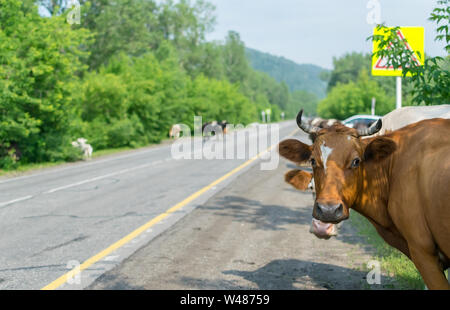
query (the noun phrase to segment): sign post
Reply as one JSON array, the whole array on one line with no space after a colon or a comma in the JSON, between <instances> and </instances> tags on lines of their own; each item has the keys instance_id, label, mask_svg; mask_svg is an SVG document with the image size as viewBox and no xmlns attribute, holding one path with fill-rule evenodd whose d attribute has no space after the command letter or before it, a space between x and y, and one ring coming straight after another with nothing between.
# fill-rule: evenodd
<instances>
[{"instance_id":1,"label":"sign post","mask_svg":"<svg viewBox=\"0 0 450 310\"><path fill-rule=\"evenodd\" d=\"M402 78L401 76L397 76L396 79L396 109L400 109L402 106Z\"/></svg>"},{"instance_id":2,"label":"sign post","mask_svg":"<svg viewBox=\"0 0 450 310\"><path fill-rule=\"evenodd\" d=\"M397 32L397 36L404 42L406 48L414 52L411 60L415 62L419 65L424 65L424 27L401 27ZM396 76L396 108L399 109L402 105L402 68L394 69L392 65L385 59L374 55L372 58L372 75L377 76ZM377 42L373 41L373 54L377 53L380 49ZM378 30L375 27L373 35L386 35L382 30ZM407 76L411 74L408 73Z\"/></svg>"},{"instance_id":3,"label":"sign post","mask_svg":"<svg viewBox=\"0 0 450 310\"><path fill-rule=\"evenodd\" d=\"M269 108L265 110L265 112L267 119L267 123L270 123L271 109Z\"/></svg>"},{"instance_id":4,"label":"sign post","mask_svg":"<svg viewBox=\"0 0 450 310\"><path fill-rule=\"evenodd\" d=\"M371 107L371 115L375 115L375 111L376 99L375 97L372 98Z\"/></svg>"}]
</instances>

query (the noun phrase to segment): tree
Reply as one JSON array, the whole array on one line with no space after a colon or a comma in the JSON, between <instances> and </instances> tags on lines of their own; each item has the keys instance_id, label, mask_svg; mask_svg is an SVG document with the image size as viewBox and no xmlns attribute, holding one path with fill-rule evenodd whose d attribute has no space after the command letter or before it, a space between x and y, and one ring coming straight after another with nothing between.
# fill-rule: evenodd
<instances>
[{"instance_id":1,"label":"tree","mask_svg":"<svg viewBox=\"0 0 450 310\"><path fill-rule=\"evenodd\" d=\"M88 62L91 69L97 69L103 64L107 64L110 58L122 52L136 57L157 49L164 42L170 42L175 48L179 56L181 66L193 77L200 72L198 67L208 67L211 57L203 57L209 54L216 56L216 51L208 44L204 45L206 33L212 29L215 19L212 13L215 7L206 1L197 1L193 4L187 0L176 1L166 0L159 3L153 0L129 0L105 1L88 1L84 2L82 18L82 26L88 28L95 34L94 41L90 48L92 52Z\"/></svg>"},{"instance_id":2,"label":"tree","mask_svg":"<svg viewBox=\"0 0 450 310\"><path fill-rule=\"evenodd\" d=\"M70 11L66 0L0 0L0 125L0 168L10 168L21 163L76 159L80 155L70 142L79 137L86 137L95 149L126 146L133 147L159 142L166 137L171 126L176 123L192 124L194 115L202 115L205 121L225 119L230 122L246 124L257 120L262 109L272 109L272 121L278 120L282 110L288 115L301 98L291 99L287 85L251 68L245 54L245 46L237 32L230 32L223 42L205 42L205 36L214 23L213 6L203 1L170 1L141 0L93 1L81 0L81 24L70 25L66 20ZM37 4L46 7L51 14L39 15Z\"/></svg>"},{"instance_id":3,"label":"tree","mask_svg":"<svg viewBox=\"0 0 450 310\"><path fill-rule=\"evenodd\" d=\"M234 85L224 80L221 81L209 79L203 76L198 76L190 85L188 95L188 101L189 105L192 109L192 116L199 115L203 117L203 121L222 120L226 120L233 124L247 124L256 120L258 116L258 112L255 105L251 103L249 99L240 92L238 85Z\"/></svg>"},{"instance_id":4,"label":"tree","mask_svg":"<svg viewBox=\"0 0 450 310\"><path fill-rule=\"evenodd\" d=\"M242 42L238 33L233 31L229 31L227 36L225 39L225 43L223 46L223 58L225 74L228 80L232 83L238 83L242 85L247 78L250 71L250 67L247 58L245 54L245 46L243 42Z\"/></svg>"},{"instance_id":5,"label":"tree","mask_svg":"<svg viewBox=\"0 0 450 310\"><path fill-rule=\"evenodd\" d=\"M70 150L69 132L74 113L73 97L80 74L87 69L79 60L87 55L79 47L85 40L88 34L85 29L73 30L65 21L63 17L41 18L33 1L0 0L0 61L2 65L0 71L0 158L11 154L13 146L16 159L21 158L23 162L65 159Z\"/></svg>"},{"instance_id":6,"label":"tree","mask_svg":"<svg viewBox=\"0 0 450 310\"><path fill-rule=\"evenodd\" d=\"M211 53L217 57L217 52L211 49L211 44L204 45L206 33L211 31L215 22L215 17L213 14L215 7L211 4L203 0L195 1L193 5L189 0L179 0L175 4L173 0L166 0L161 3L158 12L158 31L161 32L162 38L172 43L180 56L181 64L184 69L192 76L196 76L199 72L198 67L202 67L209 66L203 62L212 58L208 57L204 58L205 53Z\"/></svg>"},{"instance_id":7,"label":"tree","mask_svg":"<svg viewBox=\"0 0 450 310\"><path fill-rule=\"evenodd\" d=\"M380 50L373 55L376 57L383 57L387 59L387 62L395 68L402 68L402 73L404 78L407 74L411 74L412 91L414 104L418 105L423 104L429 105L446 103L450 102L450 71L448 70L450 59L449 55L445 58L439 57L426 57L423 66L411 60L416 52L408 49L405 40L400 39L397 35L399 27L395 27L389 28L383 25L378 25L377 28L383 31L384 35L374 35L367 38L379 43ZM446 41L445 51L450 52L450 36L448 27L450 18L450 0L437 0L438 6L433 11L429 20L437 22L437 34L435 40Z\"/></svg>"},{"instance_id":8,"label":"tree","mask_svg":"<svg viewBox=\"0 0 450 310\"><path fill-rule=\"evenodd\" d=\"M356 82L351 81L351 82L344 84L339 84L333 88L326 98L319 103L317 110L320 116L326 118L334 118L342 120L356 114L370 114L371 108L371 99L376 97L376 109L375 113L379 115L383 115L391 111L395 107L393 97L388 97L374 80L370 79L366 70L362 70Z\"/></svg>"},{"instance_id":9,"label":"tree","mask_svg":"<svg viewBox=\"0 0 450 310\"><path fill-rule=\"evenodd\" d=\"M370 70L370 55L363 55L362 53L352 52L353 53L348 53L343 56L339 58L333 57L333 64L334 68L328 77L328 81L327 92L330 92L338 83L345 84L356 80L358 76L362 69Z\"/></svg>"},{"instance_id":10,"label":"tree","mask_svg":"<svg viewBox=\"0 0 450 310\"><path fill-rule=\"evenodd\" d=\"M300 109L304 109L304 114L309 116L316 115L317 113L318 97L314 94L306 91L300 90L301 91L296 91L292 93L289 99L289 104L287 110L287 117L295 117Z\"/></svg>"},{"instance_id":11,"label":"tree","mask_svg":"<svg viewBox=\"0 0 450 310\"><path fill-rule=\"evenodd\" d=\"M341 57L333 59L334 69L329 73L328 78L329 82L327 88L329 93L337 84L344 84L357 81L360 75L361 71L365 70L366 72L370 72L371 68L371 59L370 54L365 54L354 52L345 54ZM396 84L395 77L384 77L368 75L370 79L378 83L384 93L389 97L395 98L396 94ZM411 79L407 77L403 79L402 95L403 99L403 105L411 105ZM322 78L327 79L326 74Z\"/></svg>"},{"instance_id":12,"label":"tree","mask_svg":"<svg viewBox=\"0 0 450 310\"><path fill-rule=\"evenodd\" d=\"M91 70L98 69L101 65L106 64L114 56L122 52L134 56L139 56L153 49L157 48L162 39L158 23L158 7L154 1L118 0L114 2L109 2L101 7L101 11L98 13L98 7L87 2L86 15L92 17L85 20L82 18L84 27L85 25L94 35L93 43L88 47L91 52L88 63Z\"/></svg>"}]
</instances>

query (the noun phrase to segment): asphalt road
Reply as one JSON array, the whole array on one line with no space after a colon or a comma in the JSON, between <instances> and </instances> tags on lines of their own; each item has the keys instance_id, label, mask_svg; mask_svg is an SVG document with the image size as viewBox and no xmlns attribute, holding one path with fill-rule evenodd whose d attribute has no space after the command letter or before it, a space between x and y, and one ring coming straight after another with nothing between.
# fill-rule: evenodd
<instances>
[{"instance_id":1,"label":"asphalt road","mask_svg":"<svg viewBox=\"0 0 450 310\"><path fill-rule=\"evenodd\" d=\"M282 159L276 170L262 171L257 164L157 237L143 246L119 265L99 277L88 289L97 290L111 289L116 290L144 289L159 290L211 290L244 290L351 289L388 289L393 279L381 274L381 284L369 285L366 280L368 272L367 264L372 260L372 249L366 245L348 222L343 223L339 231L339 237L328 240L321 240L309 233L312 216L313 197L311 192L300 192L283 182L283 174L295 166ZM305 138L302 134L298 138Z\"/></svg>"},{"instance_id":2,"label":"asphalt road","mask_svg":"<svg viewBox=\"0 0 450 310\"><path fill-rule=\"evenodd\" d=\"M301 193L283 182L283 174L293 166L283 160L276 170L263 171L256 165L156 238L142 247L119 265L99 277L88 289L99 290L107 289L120 290L140 289L163 290L189 290L193 289L214 290L285 290L308 289L320 290L325 289L371 289L365 279L367 275L366 266L371 259L370 250L363 246L364 242L358 237L351 225L345 223L340 229L338 237L327 240L321 240L309 233L313 200L311 192ZM382 283L387 285L390 280L383 276ZM374 289L383 288L383 285L373 285Z\"/></svg>"},{"instance_id":3,"label":"asphalt road","mask_svg":"<svg viewBox=\"0 0 450 310\"><path fill-rule=\"evenodd\" d=\"M261 159L248 162L251 154L242 159L174 159L171 152L171 145L163 145L93 160L60 166L12 178L0 178L0 289L40 289L44 287L58 289L81 289L88 286L101 275L117 266L139 249L166 231L186 215L212 197L251 168L260 167ZM295 122L285 122L280 125L279 138L283 139L296 128ZM56 283L55 280L84 263L88 263L83 271ZM258 137L259 141L265 140L268 146L278 142L261 132ZM152 223L137 234L125 240L123 238L153 219ZM235 141L225 146L225 153L233 144L237 149L249 143ZM212 138L213 144L220 145L224 141ZM171 208L180 203L173 212L166 213ZM227 137L231 137L237 133L230 133Z\"/></svg>"}]
</instances>

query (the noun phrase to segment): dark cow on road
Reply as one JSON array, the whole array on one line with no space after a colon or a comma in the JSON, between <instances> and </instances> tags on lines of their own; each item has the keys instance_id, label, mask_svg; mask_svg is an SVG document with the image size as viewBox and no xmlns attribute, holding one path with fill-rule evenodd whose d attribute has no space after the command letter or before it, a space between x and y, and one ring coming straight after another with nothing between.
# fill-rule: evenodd
<instances>
[{"instance_id":1,"label":"dark cow on road","mask_svg":"<svg viewBox=\"0 0 450 310\"><path fill-rule=\"evenodd\" d=\"M219 122L215 121L208 122L203 124L202 127L202 132L203 136L209 137L212 136L221 136L227 134L228 128L229 123L225 120L223 120Z\"/></svg>"},{"instance_id":2,"label":"dark cow on road","mask_svg":"<svg viewBox=\"0 0 450 310\"><path fill-rule=\"evenodd\" d=\"M375 227L377 231L386 242L399 250L413 261L429 289L450 289L443 271L450 266L450 120L437 118L421 121L382 136L376 136L362 139L363 136L371 135L380 130L383 121L379 120L371 127L361 131L338 124L326 129L321 129L302 122L302 110L297 117L297 125L307 133L313 133L317 136L312 146L293 139L282 141L279 146L279 151L282 156L296 163L310 162L313 168L316 196L313 212L313 218L326 223L336 224L348 218L350 208L365 216ZM295 181L304 185L312 176L302 171ZM291 172L289 178L295 177L297 173Z\"/></svg>"}]
</instances>

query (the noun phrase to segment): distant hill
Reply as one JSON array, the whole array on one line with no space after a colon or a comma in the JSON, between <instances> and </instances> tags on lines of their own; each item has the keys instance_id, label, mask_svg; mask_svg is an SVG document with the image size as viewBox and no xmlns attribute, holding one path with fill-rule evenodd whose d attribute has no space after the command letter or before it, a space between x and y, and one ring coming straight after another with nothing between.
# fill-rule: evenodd
<instances>
[{"instance_id":1,"label":"distant hill","mask_svg":"<svg viewBox=\"0 0 450 310\"><path fill-rule=\"evenodd\" d=\"M289 87L291 91L300 90L304 90L316 94L321 99L326 96L326 89L327 83L321 80L319 76L320 72L329 70L310 64L298 64L283 57L276 56L249 48L246 48L246 54L252 67L256 70L267 73L279 82L284 81Z\"/></svg>"}]
</instances>

